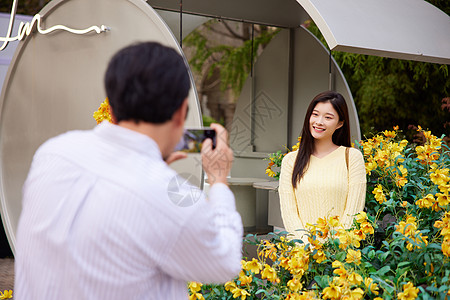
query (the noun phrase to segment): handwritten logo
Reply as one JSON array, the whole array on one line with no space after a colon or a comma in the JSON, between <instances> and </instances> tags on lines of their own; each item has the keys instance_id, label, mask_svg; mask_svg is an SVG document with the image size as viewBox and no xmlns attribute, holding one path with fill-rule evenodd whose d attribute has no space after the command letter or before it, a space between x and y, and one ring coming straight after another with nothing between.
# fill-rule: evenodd
<instances>
[{"instance_id":1,"label":"handwritten logo","mask_svg":"<svg viewBox=\"0 0 450 300\"><path fill-rule=\"evenodd\" d=\"M38 13L34 16L31 22L22 22L20 23L17 36L12 37L11 35L17 8L17 0L14 0L12 6L8 29L7 33L5 37L0 37L0 41L3 42L2 46L0 47L0 51L4 50L9 42L17 41L15 40L21 41L25 36L29 36L35 25L37 29L40 34L47 34L56 30L62 30L81 35L94 31L98 34L110 30L110 28L104 25L98 26L92 26L88 28L84 29L74 29L67 27L63 25L56 25L46 29L41 29L41 17Z\"/></svg>"}]
</instances>

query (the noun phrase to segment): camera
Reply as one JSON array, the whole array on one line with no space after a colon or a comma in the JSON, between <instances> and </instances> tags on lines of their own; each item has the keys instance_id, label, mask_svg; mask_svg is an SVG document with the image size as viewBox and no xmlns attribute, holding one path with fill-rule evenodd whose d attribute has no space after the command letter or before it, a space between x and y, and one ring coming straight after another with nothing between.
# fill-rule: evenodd
<instances>
[{"instance_id":1,"label":"camera","mask_svg":"<svg viewBox=\"0 0 450 300\"><path fill-rule=\"evenodd\" d=\"M204 139L210 138L212 140L213 144L212 148L214 149L216 145L216 134L214 129L207 127L203 128L185 128L184 133L180 141L175 148L175 151L181 151L189 153L199 153L201 150Z\"/></svg>"}]
</instances>

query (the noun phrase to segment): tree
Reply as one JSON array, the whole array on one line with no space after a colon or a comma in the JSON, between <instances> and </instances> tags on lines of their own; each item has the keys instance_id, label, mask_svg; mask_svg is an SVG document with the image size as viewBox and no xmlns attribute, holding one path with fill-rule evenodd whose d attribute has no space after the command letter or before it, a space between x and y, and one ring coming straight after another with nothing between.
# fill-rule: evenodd
<instances>
[{"instance_id":1,"label":"tree","mask_svg":"<svg viewBox=\"0 0 450 300\"><path fill-rule=\"evenodd\" d=\"M219 70L222 88L223 90L230 88L237 94L239 94L251 70L251 66L257 56L276 34L279 30L275 28L259 25L253 25L246 23L238 23L221 20L211 20L195 30L186 37L183 42L183 46L195 48L189 62L194 71L200 73L207 72L210 77L215 70ZM212 34L219 38L211 38ZM223 41L224 37L229 39L225 42Z\"/></svg>"},{"instance_id":2,"label":"tree","mask_svg":"<svg viewBox=\"0 0 450 300\"><path fill-rule=\"evenodd\" d=\"M18 15L19 14L30 15L34 15L38 13L50 0L19 0L17 10ZM13 3L13 0L0 0L0 11L3 12L7 12L7 13L11 12L11 8Z\"/></svg>"}]
</instances>

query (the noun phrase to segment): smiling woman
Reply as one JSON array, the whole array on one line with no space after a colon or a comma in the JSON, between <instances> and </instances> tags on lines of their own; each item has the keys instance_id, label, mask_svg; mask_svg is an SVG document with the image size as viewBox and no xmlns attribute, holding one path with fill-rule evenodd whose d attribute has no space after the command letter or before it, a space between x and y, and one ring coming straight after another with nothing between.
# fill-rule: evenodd
<instances>
[{"instance_id":1,"label":"smiling woman","mask_svg":"<svg viewBox=\"0 0 450 300\"><path fill-rule=\"evenodd\" d=\"M366 183L365 169L363 157L360 151L350 147L350 134L348 110L345 100L341 94L329 91L317 95L309 105L305 118L302 133L302 141L298 150L287 154L283 160L281 170L279 192L281 213L286 230L305 243L309 242L308 238L304 233L308 224L313 224L320 218L324 219L330 216L339 216L344 227L349 228L353 222L353 216L364 208Z\"/></svg>"}]
</instances>

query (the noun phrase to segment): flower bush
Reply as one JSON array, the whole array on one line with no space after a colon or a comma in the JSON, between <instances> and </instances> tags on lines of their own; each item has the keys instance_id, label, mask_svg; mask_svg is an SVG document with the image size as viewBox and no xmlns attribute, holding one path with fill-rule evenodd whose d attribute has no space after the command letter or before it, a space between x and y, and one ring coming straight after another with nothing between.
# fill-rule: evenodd
<instances>
[{"instance_id":1,"label":"flower bush","mask_svg":"<svg viewBox=\"0 0 450 300\"><path fill-rule=\"evenodd\" d=\"M300 144L301 138L299 136L297 144L292 147L292 150L290 150L286 146L286 151L284 151L284 152L280 150L275 153L270 154L267 159L268 160L269 160L268 166L266 169L266 174L270 177L277 179L279 179L280 173L281 164L282 160L287 153L298 150Z\"/></svg>"},{"instance_id":2,"label":"flower bush","mask_svg":"<svg viewBox=\"0 0 450 300\"><path fill-rule=\"evenodd\" d=\"M259 240L257 236L247 236L245 243L257 245L257 255L242 260L242 270L235 279L223 285L204 285L197 283L189 283L190 299L380 299L450 299L450 195L450 149L441 139L418 127L418 131L426 142L422 145L415 145L399 138L398 128L380 133L356 144L364 154L368 182L365 210L356 215L351 229L344 229L336 215L317 220L317 224L308 224L309 243L305 246L300 240L291 240L286 232L268 234L266 239ZM268 167L280 166L284 155L280 152L271 158ZM265 172L276 177L276 173Z\"/></svg>"},{"instance_id":3,"label":"flower bush","mask_svg":"<svg viewBox=\"0 0 450 300\"><path fill-rule=\"evenodd\" d=\"M93 114L94 119L96 120L97 124L99 124L103 121L106 120L110 122L112 121L110 111L108 98L106 98L100 105L100 106L97 111L96 110Z\"/></svg>"},{"instance_id":4,"label":"flower bush","mask_svg":"<svg viewBox=\"0 0 450 300\"><path fill-rule=\"evenodd\" d=\"M0 299L12 299L13 297L13 291L11 290L4 290L2 293L0 290Z\"/></svg>"}]
</instances>

